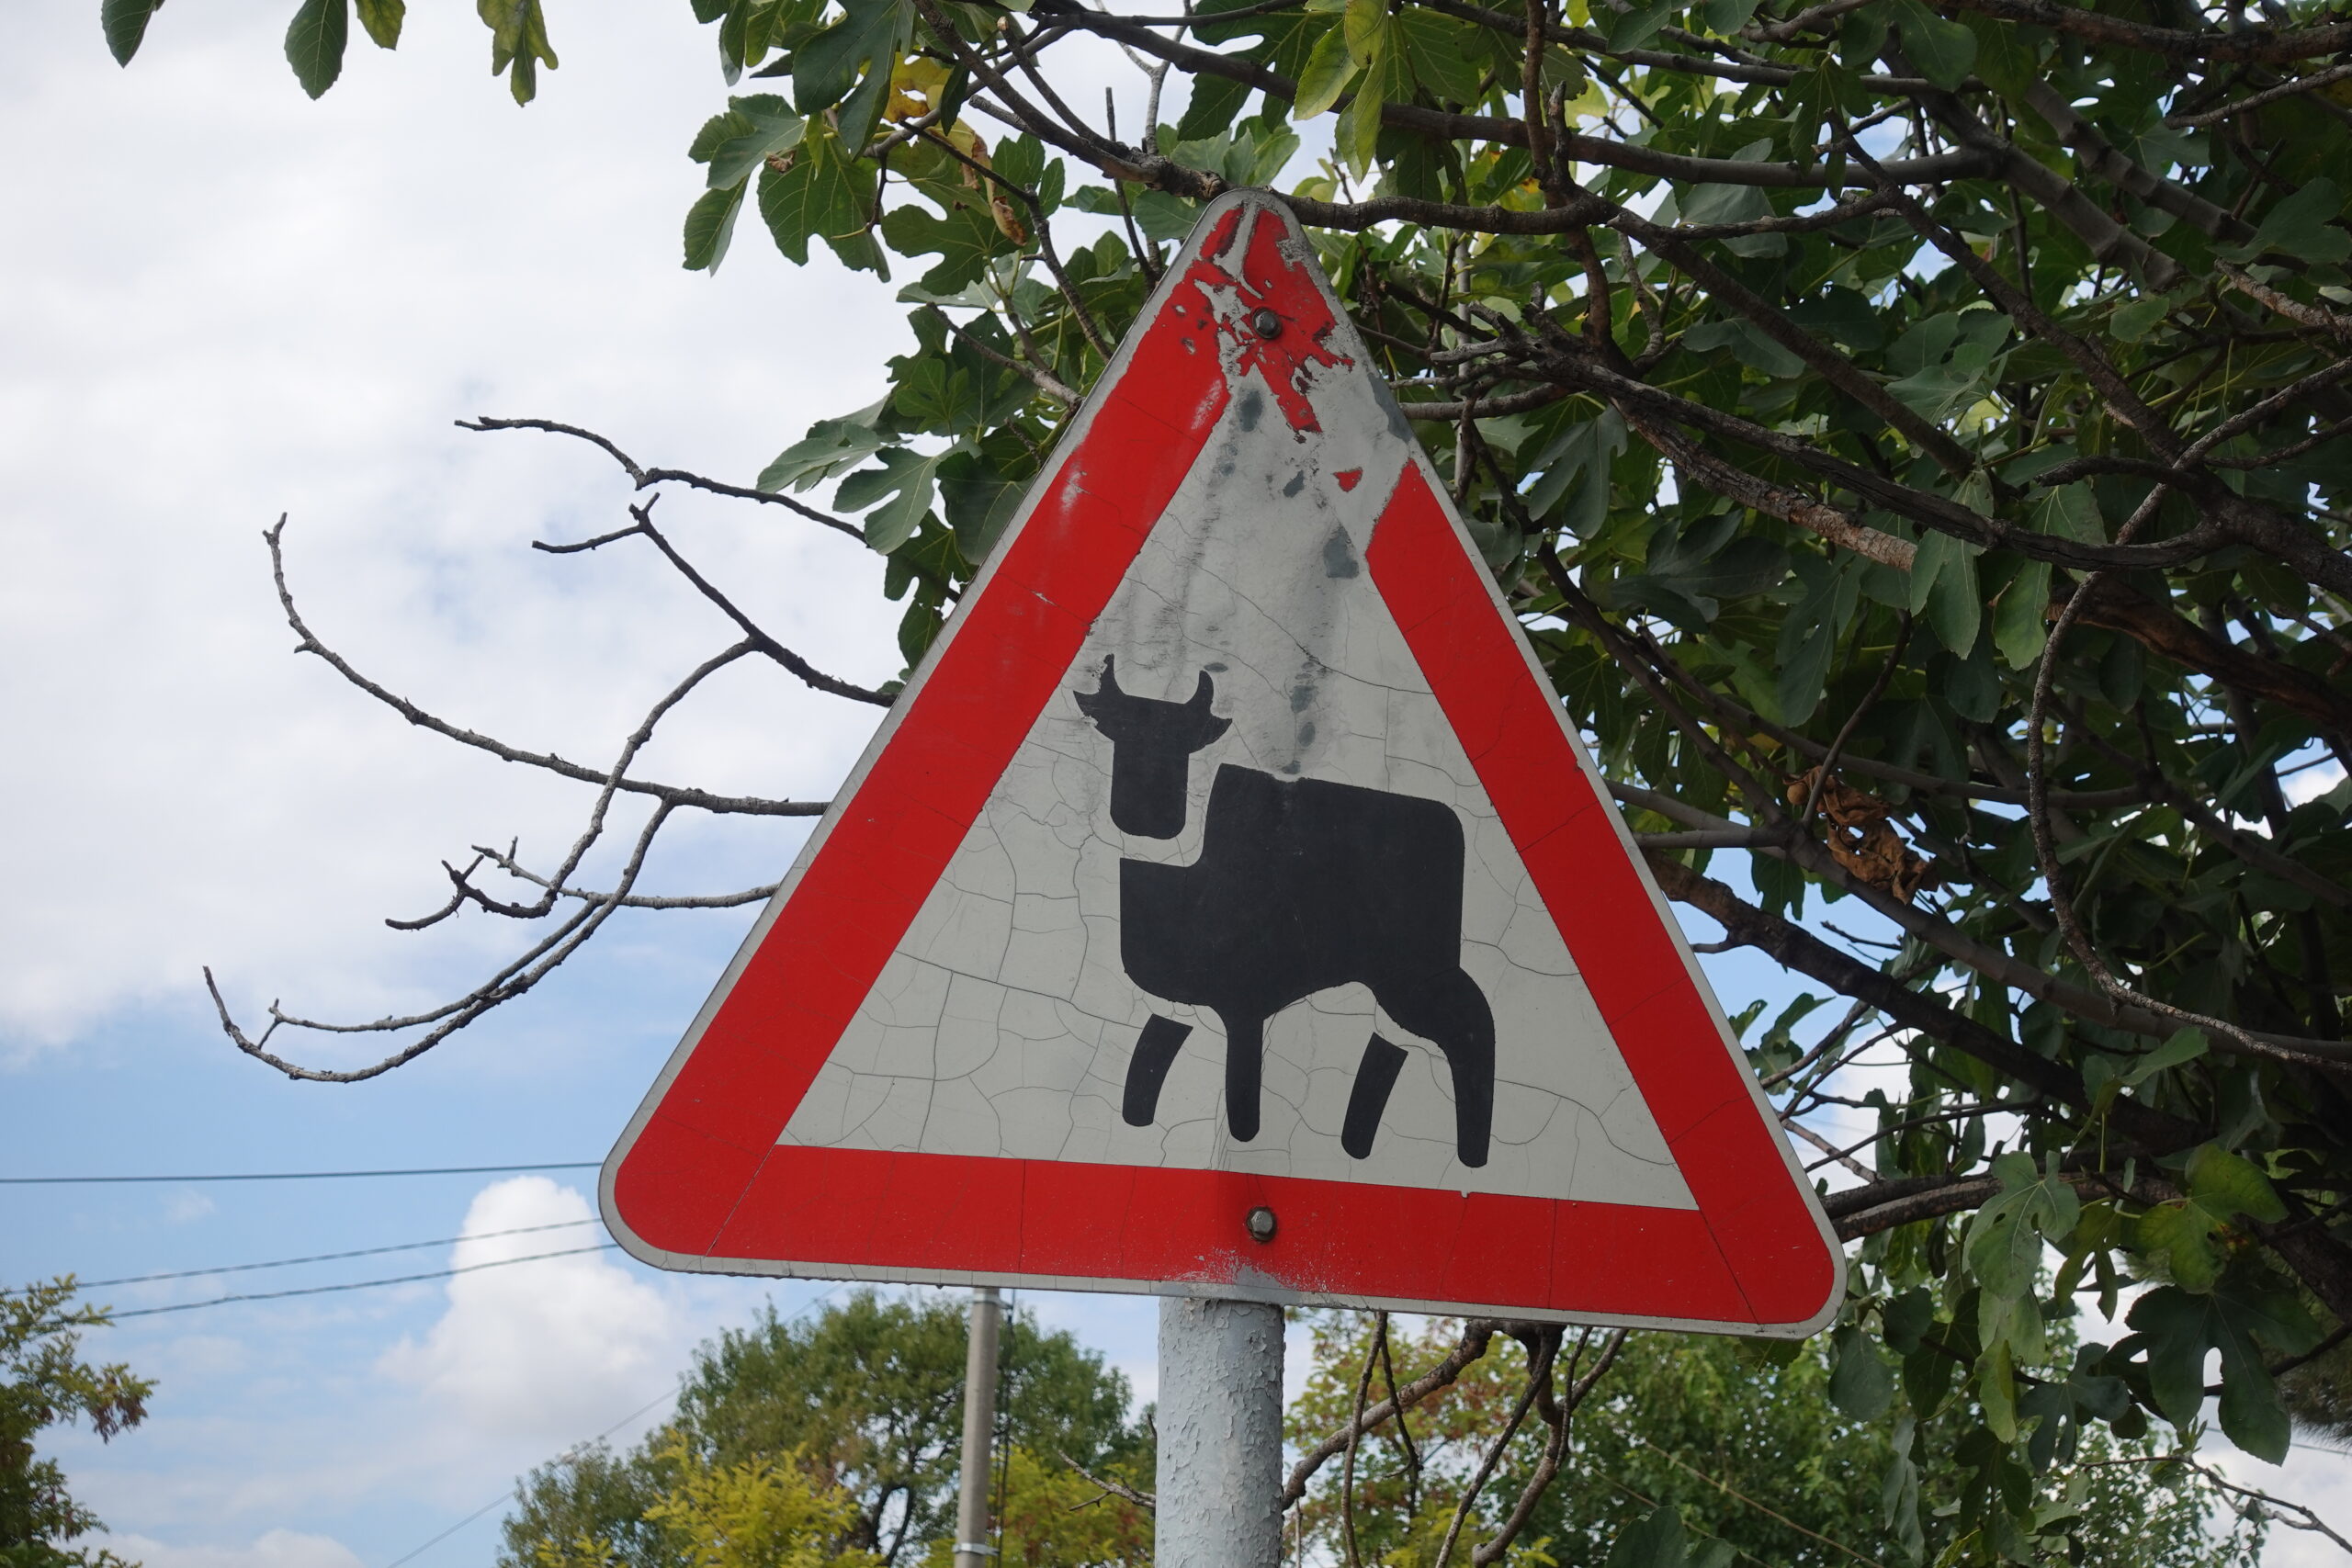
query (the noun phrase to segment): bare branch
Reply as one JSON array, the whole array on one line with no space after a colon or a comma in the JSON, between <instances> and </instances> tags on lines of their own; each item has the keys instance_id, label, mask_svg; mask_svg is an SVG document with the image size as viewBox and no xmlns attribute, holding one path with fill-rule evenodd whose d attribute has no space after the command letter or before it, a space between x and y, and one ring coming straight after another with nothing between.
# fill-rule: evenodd
<instances>
[{"instance_id":1,"label":"bare branch","mask_svg":"<svg viewBox=\"0 0 2352 1568\"><path fill-rule=\"evenodd\" d=\"M2338 338L2352 339L2352 318L2300 301L2251 277L2240 268L2226 262L2216 262L2217 268L2233 288L2275 312L2303 326L2324 331Z\"/></svg>"},{"instance_id":2,"label":"bare branch","mask_svg":"<svg viewBox=\"0 0 2352 1568\"><path fill-rule=\"evenodd\" d=\"M1476 1568L1486 1568L1501 1560L1530 1521L1538 1504L1553 1483L1567 1453L1571 1418L1589 1393L1615 1362L1629 1337L1625 1329L1611 1330L1593 1367L1578 1379L1574 1359L1569 1366L1570 1388L1565 1400L1551 1397L1552 1369L1547 1366L1543 1382L1535 1384L1538 1413L1551 1430L1542 1455L1513 1507L1494 1536L1473 1550L1471 1560ZM1577 1353L1580 1358L1585 1344L1585 1337L1580 1334Z\"/></svg>"},{"instance_id":3,"label":"bare branch","mask_svg":"<svg viewBox=\"0 0 2352 1568\"><path fill-rule=\"evenodd\" d=\"M1693 1467L1679 1456L1645 1436L1636 1435L1635 1441L1650 1449L1687 1472L1714 1486L1727 1495L1798 1533L1815 1540L1869 1568L1885 1568L1879 1560L1866 1556L1792 1519L1781 1513L1733 1488L1729 1484Z\"/></svg>"},{"instance_id":4,"label":"bare branch","mask_svg":"<svg viewBox=\"0 0 2352 1568\"><path fill-rule=\"evenodd\" d=\"M545 938L465 996L426 1012L360 1024L335 1024L287 1014L273 1003L269 1026L258 1039L248 1036L232 1017L208 966L203 974L223 1030L240 1050L292 1078L303 1081L350 1083L373 1078L412 1061L493 1009L527 993L591 938L633 887L648 851L674 807L666 803L657 806L640 833L608 901L584 904ZM369 1066L337 1071L304 1066L268 1050L268 1041L280 1026L327 1033L386 1033L429 1026L422 1036Z\"/></svg>"},{"instance_id":5,"label":"bare branch","mask_svg":"<svg viewBox=\"0 0 2352 1568\"><path fill-rule=\"evenodd\" d=\"M1784 1116L1780 1121L1785 1129L1818 1150L1853 1174L1867 1181L1874 1179L1878 1173L1849 1157L1852 1151L1838 1149L1825 1138L1792 1117Z\"/></svg>"},{"instance_id":6,"label":"bare branch","mask_svg":"<svg viewBox=\"0 0 2352 1568\"><path fill-rule=\"evenodd\" d=\"M1885 973L1866 966L1805 930L1740 898L1731 889L1668 857L1649 856L1647 863L1666 896L1706 912L1738 944L1755 947L1788 967L1830 985L1844 995L1867 1001L1888 1019L1970 1055L2054 1100L2088 1113L2094 1100L2074 1070L1997 1035L1934 997L1914 990ZM2113 1100L2106 1112L2116 1134L2154 1149L2186 1147L2202 1135L2194 1123L2145 1106L2127 1095Z\"/></svg>"},{"instance_id":7,"label":"bare branch","mask_svg":"<svg viewBox=\"0 0 2352 1568\"><path fill-rule=\"evenodd\" d=\"M1375 1312L1374 1332L1358 1382L1350 1420L1347 1427L1340 1489L1342 1536L1348 1568L1362 1568L1362 1558L1357 1537L1354 1508L1356 1454L1364 1427L1364 1409L1382 1346L1385 1344L1388 1316L1385 1311Z\"/></svg>"},{"instance_id":8,"label":"bare branch","mask_svg":"<svg viewBox=\"0 0 2352 1568\"><path fill-rule=\"evenodd\" d=\"M529 905L514 905L491 899L473 888L464 874L452 873L458 895L492 913L523 919L542 918L553 909L559 887L572 875L602 835L607 812L630 764L651 738L658 724L707 678L754 650L755 644L748 640L733 645L695 669L654 705L626 741L591 809L587 824L549 879L539 884L548 889L548 895ZM503 856L492 849L476 847L477 865L484 858L510 871L515 865L511 852Z\"/></svg>"},{"instance_id":9,"label":"bare branch","mask_svg":"<svg viewBox=\"0 0 2352 1568\"><path fill-rule=\"evenodd\" d=\"M529 751L443 720L366 676L317 637L301 617L287 582L282 547L285 517L262 536L270 553L274 581L283 612L300 639L296 651L317 656L348 682L396 712L412 724L505 761L535 767L577 782L604 785L609 773L548 753ZM617 787L626 792L653 798L666 807L686 807L719 815L805 817L821 815L827 803L719 795L704 790L637 780L624 780Z\"/></svg>"},{"instance_id":10,"label":"bare branch","mask_svg":"<svg viewBox=\"0 0 2352 1568\"><path fill-rule=\"evenodd\" d=\"M1156 1511L1156 1495L1140 1491L1114 1479L1099 1476L1074 1460L1065 1451L1060 1456L1066 1465L1086 1481L1101 1489L1105 1495L1116 1496L1148 1511Z\"/></svg>"},{"instance_id":11,"label":"bare branch","mask_svg":"<svg viewBox=\"0 0 2352 1568\"><path fill-rule=\"evenodd\" d=\"M1298 1461L1286 1481L1281 1499L1284 1509L1298 1504L1315 1474L1332 1459L1340 1455L1358 1436L1375 1429L1402 1410L1408 1410L1440 1390L1452 1385L1467 1367L1486 1355L1495 1334L1504 1326L1498 1319L1465 1319L1459 1343L1444 1359L1396 1394L1374 1404L1342 1432L1329 1435Z\"/></svg>"},{"instance_id":12,"label":"bare branch","mask_svg":"<svg viewBox=\"0 0 2352 1568\"><path fill-rule=\"evenodd\" d=\"M478 847L478 852L513 877L549 890L557 897L599 903L612 903L620 908L653 909L709 909L730 908L762 902L773 897L780 885L774 883L721 894L662 896L596 892L562 885L527 869L507 854L491 848Z\"/></svg>"},{"instance_id":13,"label":"bare branch","mask_svg":"<svg viewBox=\"0 0 2352 1568\"><path fill-rule=\"evenodd\" d=\"M885 707L890 706L894 699L890 694L854 684L821 671L756 626L728 596L688 562L651 522L650 502L642 506L632 505L629 510L640 532L686 581L746 633L749 643L813 689L831 694Z\"/></svg>"},{"instance_id":14,"label":"bare branch","mask_svg":"<svg viewBox=\"0 0 2352 1568\"><path fill-rule=\"evenodd\" d=\"M1946 5L2007 21L2048 28L2097 42L2112 44L2155 54L2177 62L2213 61L2257 63L2282 63L2332 54L2352 46L2352 22L2282 30L2262 24L2230 32L2197 31L2152 26L2049 0L1945 0Z\"/></svg>"},{"instance_id":15,"label":"bare branch","mask_svg":"<svg viewBox=\"0 0 2352 1568\"><path fill-rule=\"evenodd\" d=\"M479 415L474 421L455 421L458 428L480 432L530 430L564 434L590 442L612 456L629 476L639 491L665 482L676 482L716 494L782 507L864 543L865 535L860 526L814 509L787 495L733 485L680 468L643 468L605 436L579 427L539 419L503 419Z\"/></svg>"},{"instance_id":16,"label":"bare branch","mask_svg":"<svg viewBox=\"0 0 2352 1568\"><path fill-rule=\"evenodd\" d=\"M2216 1469L2182 1453L2122 1456L2085 1461L2083 1468L2102 1468L2113 1466L2177 1464L2199 1474L2223 1493L2246 1499L2248 1506L2256 1515L2301 1531L2320 1534L2348 1553L2352 1553L2352 1541L2326 1524L2315 1511L2303 1505L2282 1499L2264 1491L2232 1481Z\"/></svg>"},{"instance_id":17,"label":"bare branch","mask_svg":"<svg viewBox=\"0 0 2352 1568\"><path fill-rule=\"evenodd\" d=\"M1525 1386L1502 1431L1496 1438L1463 1491L1440 1547L1434 1568L1446 1568L1472 1507L1521 1428L1540 1388L1548 1384L1565 1330L1555 1324L1522 1338L1531 1364Z\"/></svg>"},{"instance_id":18,"label":"bare branch","mask_svg":"<svg viewBox=\"0 0 2352 1568\"><path fill-rule=\"evenodd\" d=\"M1080 400L1079 394L1041 365L1003 355L981 341L967 329L948 317L936 305L927 307L928 311L967 345L986 361L1019 374L1066 407L1075 407Z\"/></svg>"},{"instance_id":19,"label":"bare branch","mask_svg":"<svg viewBox=\"0 0 2352 1568\"><path fill-rule=\"evenodd\" d=\"M2287 97L2307 92L2352 77L2352 64L2339 65L2305 76L2298 77L2255 93L2218 108L2196 114L2165 117L2165 125L2177 129L2194 129L2212 125Z\"/></svg>"}]
</instances>

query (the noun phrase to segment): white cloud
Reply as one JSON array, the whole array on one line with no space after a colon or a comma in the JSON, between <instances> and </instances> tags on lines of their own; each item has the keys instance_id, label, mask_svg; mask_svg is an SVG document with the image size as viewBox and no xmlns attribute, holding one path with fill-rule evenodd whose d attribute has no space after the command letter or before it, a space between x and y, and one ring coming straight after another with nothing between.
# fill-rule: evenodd
<instances>
[{"instance_id":1,"label":"white cloud","mask_svg":"<svg viewBox=\"0 0 2352 1568\"><path fill-rule=\"evenodd\" d=\"M2300 806L2319 798L2345 782L2346 773L2340 764L2331 761L2309 768L2286 779L2283 783L2283 792L2291 805Z\"/></svg>"},{"instance_id":2,"label":"white cloud","mask_svg":"<svg viewBox=\"0 0 2352 1568\"><path fill-rule=\"evenodd\" d=\"M245 1547L175 1545L139 1534L107 1538L108 1548L144 1568L362 1568L362 1561L353 1551L330 1536L278 1529L266 1531Z\"/></svg>"},{"instance_id":3,"label":"white cloud","mask_svg":"<svg viewBox=\"0 0 2352 1568\"><path fill-rule=\"evenodd\" d=\"M518 1476L600 1431L624 1448L668 1415L668 1399L695 1345L723 1325L749 1322L762 1300L780 1297L786 1311L824 1287L654 1274L609 1252L487 1268L435 1283L248 1308L243 1339L184 1336L123 1350L162 1383L151 1419L134 1435L103 1447L80 1429L64 1432L55 1446L85 1500L121 1530L172 1541L236 1540L270 1527L332 1532L374 1562L390 1559L510 1489ZM607 1239L581 1190L536 1177L497 1182L476 1192L460 1224L444 1217L435 1228L464 1238L445 1251L416 1254L378 1272L418 1272L594 1246Z\"/></svg>"},{"instance_id":4,"label":"white cloud","mask_svg":"<svg viewBox=\"0 0 2352 1568\"><path fill-rule=\"evenodd\" d=\"M167 1222L174 1224L191 1224L211 1215L218 1210L215 1201L206 1193L193 1189L183 1189L173 1191L164 1201L164 1216Z\"/></svg>"},{"instance_id":5,"label":"white cloud","mask_svg":"<svg viewBox=\"0 0 2352 1568\"><path fill-rule=\"evenodd\" d=\"M198 965L214 964L233 998L369 1016L420 1001L511 947L515 931L482 919L406 939L379 922L433 908L447 893L438 861L520 832L526 853L568 842L585 795L421 734L288 649L258 533L287 511L291 576L321 634L391 685L466 725L584 760L608 757L653 696L736 634L639 551L556 560L527 543L611 527L627 486L600 453L548 435L467 435L450 421L478 412L539 414L603 428L641 457L745 479L813 420L870 402L906 330L888 287L820 261L793 274L751 243L715 281L678 269L676 227L698 183L682 147L722 96L704 34L679 13L597 3L578 6L540 104L518 112L481 68L482 32L469 14L419 10L396 58L356 45L345 82L315 105L288 78L272 15L164 12L130 72L113 66L89 13L43 12L0 66L0 179L37 244L0 251L0 541L12 565L0 578L0 720L41 740L0 774L20 896L0 913L0 1039L20 1055L70 1039L112 1010L161 1000L199 1013ZM869 683L898 669L877 560L854 542L752 509L681 496L662 503L682 547L812 660ZM872 727L875 715L748 668L725 676L644 767L729 788L823 796ZM749 835L743 882L766 881L788 860L797 824ZM683 849L657 874L707 889L729 874Z\"/></svg>"},{"instance_id":6,"label":"white cloud","mask_svg":"<svg viewBox=\"0 0 2352 1568\"><path fill-rule=\"evenodd\" d=\"M447 1284L448 1308L421 1341L405 1337L382 1355L378 1371L418 1390L435 1416L457 1424L474 1437L529 1437L557 1450L672 1387L684 1362L689 1325L665 1292L630 1274L601 1252L458 1274ZM580 1191L538 1176L493 1183L474 1199L450 1266L465 1268L603 1243L606 1238L599 1226L490 1235L592 1218L593 1210Z\"/></svg>"}]
</instances>

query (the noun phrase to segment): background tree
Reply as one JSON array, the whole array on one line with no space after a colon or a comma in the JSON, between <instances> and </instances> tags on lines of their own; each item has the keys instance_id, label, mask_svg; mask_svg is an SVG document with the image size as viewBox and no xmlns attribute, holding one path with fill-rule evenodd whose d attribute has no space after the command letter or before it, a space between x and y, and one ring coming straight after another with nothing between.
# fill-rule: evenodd
<instances>
[{"instance_id":1,"label":"background tree","mask_svg":"<svg viewBox=\"0 0 2352 1568\"><path fill-rule=\"evenodd\" d=\"M83 1421L104 1441L143 1421L153 1383L132 1375L125 1364L93 1365L80 1358L81 1330L107 1325L107 1309L78 1304L72 1275L0 1292L0 1564L7 1568L137 1568L109 1551L70 1545L103 1527L96 1517L71 1496L58 1461L39 1457L34 1444L40 1434L54 1427Z\"/></svg>"},{"instance_id":2,"label":"background tree","mask_svg":"<svg viewBox=\"0 0 2352 1568\"><path fill-rule=\"evenodd\" d=\"M1792 1346L1653 1333L1613 1338L1595 1332L1572 1348L1560 1378L1572 1389L1605 1357L1609 1370L1574 1411L1565 1485L1542 1484L1552 1439L1543 1418L1529 1419L1497 1450L1528 1372L1527 1346L1508 1339L1397 1421L1363 1435L1353 1457L1353 1485L1326 1467L1303 1490L1297 1526L1304 1544L1328 1561L1371 1562L1422 1568L1437 1559L1471 1479L1492 1453L1491 1473L1472 1506L1476 1533L1491 1536L1524 1506L1523 1561L1601 1564L1621 1546L1634 1563L1657 1562L1661 1513L1673 1512L1690 1560L1717 1568L1735 1561L1784 1567L1935 1560L1952 1543L1972 1475L1953 1448L1973 1423L1967 1412L1923 1421L1908 1404L1890 1433L1876 1418L1899 1393L1838 1379L1832 1340ZM2095 1431L2035 1483L2036 1554L2083 1565L2249 1564L2258 1560L2265 1524L2197 1471L2151 1468L2163 1450L2148 1437L2124 1443ZM1385 1395L1395 1374L1407 1385L1457 1348L1454 1325L1393 1325L1385 1336L1363 1314L1317 1314L1313 1374L1287 1415L1293 1440L1305 1449L1349 1423L1368 1365L1367 1400ZM1896 1533L1905 1518L1917 1517L1924 1536L1905 1541ZM1918 1503L1887 1495L1891 1469ZM1908 1470L1891 1464L1898 1447L1921 1458Z\"/></svg>"},{"instance_id":3,"label":"background tree","mask_svg":"<svg viewBox=\"0 0 2352 1568\"><path fill-rule=\"evenodd\" d=\"M691 483L854 534L887 556L909 661L925 648L1203 200L1239 185L1283 191L1438 462L1670 897L1830 997L1740 1015L1791 1134L1818 1149L1832 1216L1856 1250L1836 1375L1864 1387L1894 1376L1972 1476L1953 1528L1954 1561L2041 1551L2037 1482L2102 1424L2128 1443L2151 1422L2195 1446L2219 1352L2218 1424L2243 1449L2278 1460L2292 1429L2277 1379L2342 1346L2352 1322L2343 994L2352 969L2352 234L2344 224L2352 20L2312 0L1232 0L1116 15L1071 0L693 0L741 94L691 141L705 186L684 222L686 265L717 267L748 209L796 263L814 242L901 285L914 340L881 403L817 425L747 487L639 465L602 437L541 420L478 422L596 440L642 491ZM423 712L339 657L285 604L302 647L413 724L579 782L595 796L579 842L552 866L480 849L435 920L469 909L537 923L533 946L441 1009L355 1028L399 1037L376 1065L319 1069L272 1050L277 1031L329 1026L277 1011L257 1039L220 1009L238 1045L294 1076L348 1079L390 1069L532 986L623 907L743 904L767 889L653 897L636 886L648 847L679 811L808 815L822 804L719 795L631 772L651 728L714 670L756 657L816 692L885 705L892 696L822 672L751 621L654 522L650 494L615 533L547 548L650 548L711 598L737 639L684 679L605 769L576 764ZM340 67L350 0L303 0L288 52L313 93ZM493 58L526 96L547 42L537 0L492 0ZM1905 1499L1926 1428L1884 1426L1898 1540L1923 1539ZM1089 107L1107 43L1140 73L1125 128ZM1557 1332L1472 1328L1531 1348L1526 1398L1556 1403ZM107 33L127 59L155 0L106 0ZM629 840L594 886L580 874L608 829ZM400 6L364 0L361 23L389 45ZM1470 1553L1491 1562L1517 1537L1508 1521Z\"/></svg>"},{"instance_id":4,"label":"background tree","mask_svg":"<svg viewBox=\"0 0 2352 1568\"><path fill-rule=\"evenodd\" d=\"M521 1485L516 1511L503 1523L505 1568L553 1568L539 1559L586 1540L597 1560L639 1568L727 1568L691 1556L695 1532L681 1521L765 1507L798 1538L823 1535L822 1550L888 1565L920 1562L932 1544L952 1537L961 1431L967 1325L962 1301L930 1292L888 1296L865 1290L802 1322L767 1314L749 1329L729 1329L698 1349L673 1420L624 1457L594 1447L543 1466ZM1016 1446L1010 1484L1036 1540L1050 1540L1051 1508L1102 1496L1101 1485L1072 1484L1075 1465L1098 1474L1149 1477L1149 1431L1132 1417L1126 1381L1064 1331L1042 1331L1030 1313L1008 1314L1001 1347L1001 1440ZM779 1465L807 1477L814 1492L796 1492ZM1124 1503L1099 1517L1132 1523ZM1091 1519L1070 1538L1104 1535ZM1124 1539L1107 1523L1109 1547Z\"/></svg>"},{"instance_id":5,"label":"background tree","mask_svg":"<svg viewBox=\"0 0 2352 1568\"><path fill-rule=\"evenodd\" d=\"M539 1568L550 1556L569 1565L582 1557L625 1568L674 1568L680 1555L667 1530L649 1516L666 1497L673 1477L657 1432L628 1454L616 1454L602 1441L573 1449L533 1472L517 1485L514 1509L501 1522L500 1568Z\"/></svg>"},{"instance_id":6,"label":"background tree","mask_svg":"<svg viewBox=\"0 0 2352 1568\"><path fill-rule=\"evenodd\" d=\"M875 1568L880 1560L869 1551L842 1545L858 1528L856 1499L810 1464L802 1449L727 1463L714 1461L673 1428L649 1458L667 1486L648 1497L638 1516L614 1524L613 1533L543 1537L526 1541L532 1568L603 1568L640 1559L625 1553L623 1540L639 1555L654 1542L654 1559L691 1568Z\"/></svg>"},{"instance_id":7,"label":"background tree","mask_svg":"<svg viewBox=\"0 0 2352 1568\"><path fill-rule=\"evenodd\" d=\"M1026 1568L1150 1568L1154 1544L1153 1519L1137 1486L1150 1482L1149 1466L1138 1460L1083 1471L1016 1444L998 1458L999 1474L993 1512L1001 1561ZM952 1568L954 1542L942 1536L932 1540L928 1561L930 1568Z\"/></svg>"}]
</instances>

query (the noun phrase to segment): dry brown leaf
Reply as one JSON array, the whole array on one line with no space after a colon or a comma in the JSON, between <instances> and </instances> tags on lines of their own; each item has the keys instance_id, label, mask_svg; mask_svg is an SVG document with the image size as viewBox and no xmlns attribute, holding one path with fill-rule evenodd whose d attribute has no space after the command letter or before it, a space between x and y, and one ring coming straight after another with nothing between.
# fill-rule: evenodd
<instances>
[{"instance_id":1,"label":"dry brown leaf","mask_svg":"<svg viewBox=\"0 0 2352 1568\"><path fill-rule=\"evenodd\" d=\"M1894 808L1885 801L1833 779L1822 784L1815 808L1827 823L1826 846L1834 859L1858 879L1905 900L1937 884L1937 866L1913 851L1888 819ZM1822 770L1815 768L1792 780L1787 792L1791 806L1803 809Z\"/></svg>"},{"instance_id":2,"label":"dry brown leaf","mask_svg":"<svg viewBox=\"0 0 2352 1568\"><path fill-rule=\"evenodd\" d=\"M1001 232L1017 245L1025 244L1028 236L1003 186L995 179L984 179L978 169L993 168L986 142L978 134L959 119L947 132L946 141L971 161L962 168L962 182L969 188L985 191L991 215Z\"/></svg>"}]
</instances>

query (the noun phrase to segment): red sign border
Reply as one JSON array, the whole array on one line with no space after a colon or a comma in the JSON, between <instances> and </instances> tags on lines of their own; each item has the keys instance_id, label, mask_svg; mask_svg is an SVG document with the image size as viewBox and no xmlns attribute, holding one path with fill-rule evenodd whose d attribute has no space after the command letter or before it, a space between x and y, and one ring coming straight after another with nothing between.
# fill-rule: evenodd
<instances>
[{"instance_id":1,"label":"red sign border","mask_svg":"<svg viewBox=\"0 0 2352 1568\"><path fill-rule=\"evenodd\" d=\"M1234 193L1212 204L1018 515L607 1159L600 1185L605 1221L627 1251L655 1267L697 1271L1183 1293L1804 1337L1834 1317L1844 1282L1842 1254L1630 835L1417 443L1373 534L1367 565L1529 870L1698 1205L1679 1210L1197 1170L805 1147L775 1141L938 877L1225 412L1229 390L1198 282L1205 276L1297 324L1336 324L1321 344L1361 363L1363 355L1285 207L1258 193ZM1243 1220L1261 1204L1279 1217L1272 1241L1252 1241Z\"/></svg>"}]
</instances>

